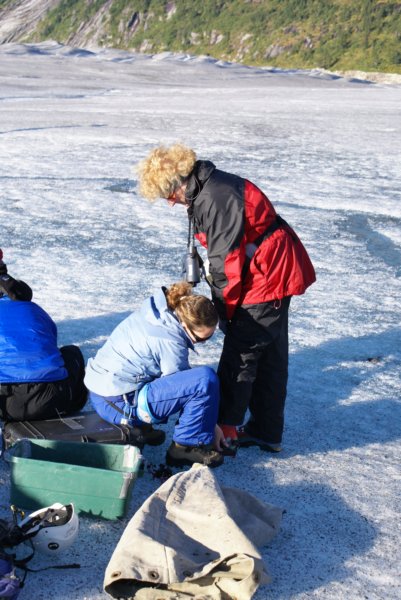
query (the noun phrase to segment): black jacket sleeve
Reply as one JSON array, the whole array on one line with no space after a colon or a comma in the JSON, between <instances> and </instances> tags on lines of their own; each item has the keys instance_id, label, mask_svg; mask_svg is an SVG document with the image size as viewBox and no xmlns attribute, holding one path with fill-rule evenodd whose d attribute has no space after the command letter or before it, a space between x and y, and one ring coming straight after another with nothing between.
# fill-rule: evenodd
<instances>
[{"instance_id":1,"label":"black jacket sleeve","mask_svg":"<svg viewBox=\"0 0 401 600\"><path fill-rule=\"evenodd\" d=\"M195 204L195 214L198 207L201 214L200 229L205 233L209 263L209 270L212 277L212 295L220 317L224 319L231 319L240 299L242 286L241 276L245 258L244 225L244 180L236 176L216 170L202 190Z\"/></svg>"}]
</instances>

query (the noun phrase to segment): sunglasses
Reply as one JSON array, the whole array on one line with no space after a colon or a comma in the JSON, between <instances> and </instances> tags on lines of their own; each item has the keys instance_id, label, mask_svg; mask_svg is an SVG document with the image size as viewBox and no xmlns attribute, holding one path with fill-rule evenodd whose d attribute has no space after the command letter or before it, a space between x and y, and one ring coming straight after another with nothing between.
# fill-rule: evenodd
<instances>
[{"instance_id":1,"label":"sunglasses","mask_svg":"<svg viewBox=\"0 0 401 600\"><path fill-rule=\"evenodd\" d=\"M206 342L208 340L214 335L214 332L207 336L202 338L196 335L192 330L188 328L189 333L190 333L193 338L195 342L200 343Z\"/></svg>"}]
</instances>

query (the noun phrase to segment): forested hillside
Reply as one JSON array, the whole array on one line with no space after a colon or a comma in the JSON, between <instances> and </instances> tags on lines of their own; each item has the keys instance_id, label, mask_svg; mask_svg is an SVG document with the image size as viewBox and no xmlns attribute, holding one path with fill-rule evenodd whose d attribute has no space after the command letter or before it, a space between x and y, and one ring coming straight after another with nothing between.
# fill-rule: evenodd
<instances>
[{"instance_id":1,"label":"forested hillside","mask_svg":"<svg viewBox=\"0 0 401 600\"><path fill-rule=\"evenodd\" d=\"M15 41L37 42L50 39L77 46L103 46L127 49L148 53L170 51L194 54L209 54L214 57L254 65L269 65L288 68L323 68L333 70L346 70L353 69L401 73L401 3L391 0L148 0L0 0L0 42Z\"/></svg>"}]
</instances>

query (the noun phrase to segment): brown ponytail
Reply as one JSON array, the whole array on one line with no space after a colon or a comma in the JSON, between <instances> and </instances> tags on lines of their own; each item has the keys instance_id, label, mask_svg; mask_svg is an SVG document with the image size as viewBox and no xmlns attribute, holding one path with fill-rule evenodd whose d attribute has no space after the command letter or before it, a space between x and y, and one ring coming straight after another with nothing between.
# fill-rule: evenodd
<instances>
[{"instance_id":1,"label":"brown ponytail","mask_svg":"<svg viewBox=\"0 0 401 600\"><path fill-rule=\"evenodd\" d=\"M191 284L183 281L170 286L166 292L167 304L170 310L174 311L181 322L189 326L189 329L203 327L216 327L218 320L217 312L212 302L205 296L193 294L193 288Z\"/></svg>"}]
</instances>

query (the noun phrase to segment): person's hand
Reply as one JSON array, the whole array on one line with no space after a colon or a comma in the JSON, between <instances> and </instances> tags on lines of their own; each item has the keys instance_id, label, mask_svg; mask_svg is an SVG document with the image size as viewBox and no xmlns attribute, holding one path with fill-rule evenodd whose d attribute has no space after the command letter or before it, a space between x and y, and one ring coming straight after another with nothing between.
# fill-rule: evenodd
<instances>
[{"instance_id":1,"label":"person's hand","mask_svg":"<svg viewBox=\"0 0 401 600\"><path fill-rule=\"evenodd\" d=\"M217 426L220 430L224 437L224 442L220 442L220 452L222 452L224 456L228 456L235 457L238 449L238 441L237 430L236 426L221 424Z\"/></svg>"},{"instance_id":2,"label":"person's hand","mask_svg":"<svg viewBox=\"0 0 401 600\"><path fill-rule=\"evenodd\" d=\"M220 452L224 451L224 449L228 447L228 445L225 439L222 429L216 424L215 428L214 439L213 445L214 449Z\"/></svg>"}]
</instances>

